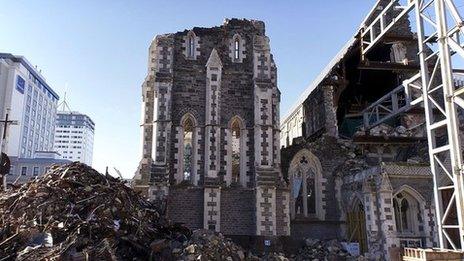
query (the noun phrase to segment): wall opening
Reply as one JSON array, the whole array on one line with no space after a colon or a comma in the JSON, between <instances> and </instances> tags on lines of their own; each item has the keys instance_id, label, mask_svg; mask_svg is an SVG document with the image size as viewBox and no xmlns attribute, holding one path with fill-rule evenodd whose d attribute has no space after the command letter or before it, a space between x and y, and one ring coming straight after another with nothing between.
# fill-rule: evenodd
<instances>
[{"instance_id":1,"label":"wall opening","mask_svg":"<svg viewBox=\"0 0 464 261\"><path fill-rule=\"evenodd\" d=\"M241 144L240 139L241 135L240 124L239 120L236 117L232 122L231 126L232 138L232 182L239 182L240 180L240 171L241 167L240 165L241 157L240 152L241 148L240 146Z\"/></svg>"},{"instance_id":2,"label":"wall opening","mask_svg":"<svg viewBox=\"0 0 464 261\"><path fill-rule=\"evenodd\" d=\"M192 176L193 164L193 139L194 123L192 117L188 117L184 120L183 125L183 147L182 145L183 153L183 167L184 165L183 174L183 180L191 180Z\"/></svg>"}]
</instances>

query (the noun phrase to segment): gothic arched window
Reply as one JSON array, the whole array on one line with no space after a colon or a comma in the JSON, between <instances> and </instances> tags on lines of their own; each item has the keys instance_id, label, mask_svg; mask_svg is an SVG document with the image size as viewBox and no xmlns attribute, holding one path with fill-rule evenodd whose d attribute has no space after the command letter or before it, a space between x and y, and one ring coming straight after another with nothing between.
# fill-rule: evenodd
<instances>
[{"instance_id":1,"label":"gothic arched window","mask_svg":"<svg viewBox=\"0 0 464 261\"><path fill-rule=\"evenodd\" d=\"M234 59L238 60L240 57L240 40L237 36L234 41Z\"/></svg>"},{"instance_id":2,"label":"gothic arched window","mask_svg":"<svg viewBox=\"0 0 464 261\"><path fill-rule=\"evenodd\" d=\"M193 58L195 55L195 39L194 35L189 35L188 40L188 57Z\"/></svg>"},{"instance_id":3,"label":"gothic arched window","mask_svg":"<svg viewBox=\"0 0 464 261\"><path fill-rule=\"evenodd\" d=\"M183 159L183 180L192 180L193 162L193 148L194 124L194 120L191 116L187 116L182 122L183 138L182 151Z\"/></svg>"},{"instance_id":4,"label":"gothic arched window","mask_svg":"<svg viewBox=\"0 0 464 261\"><path fill-rule=\"evenodd\" d=\"M235 33L237 34L233 35L229 42L229 56L232 62L237 63L241 63L244 61L242 60L246 58L245 48L246 50L246 43L245 39L241 37L240 33Z\"/></svg>"},{"instance_id":5,"label":"gothic arched window","mask_svg":"<svg viewBox=\"0 0 464 261\"><path fill-rule=\"evenodd\" d=\"M412 202L410 203L408 199L410 197L406 197L403 193L399 193L394 197L393 202L395 214L395 218L397 230L399 232L414 232L413 226L414 212L410 205Z\"/></svg>"},{"instance_id":6,"label":"gothic arched window","mask_svg":"<svg viewBox=\"0 0 464 261\"><path fill-rule=\"evenodd\" d=\"M227 137L227 177L226 175L228 184L232 183L239 184L244 187L248 186L247 185L246 168L246 152L245 148L246 144L245 137L246 139L246 131L245 127L244 122L239 116L233 116L228 124Z\"/></svg>"},{"instance_id":7,"label":"gothic arched window","mask_svg":"<svg viewBox=\"0 0 464 261\"><path fill-rule=\"evenodd\" d=\"M324 213L322 205L323 197L322 199L321 176L321 167L317 158L307 150L303 150L296 154L291 162L289 172L289 178L291 190L291 218L303 218L307 217L323 219L324 217Z\"/></svg>"},{"instance_id":8,"label":"gothic arched window","mask_svg":"<svg viewBox=\"0 0 464 261\"><path fill-rule=\"evenodd\" d=\"M241 158L240 151L240 132L241 132L240 128L240 124L237 118L234 118L231 125L232 143L232 182L239 182L240 180L240 156Z\"/></svg>"}]
</instances>

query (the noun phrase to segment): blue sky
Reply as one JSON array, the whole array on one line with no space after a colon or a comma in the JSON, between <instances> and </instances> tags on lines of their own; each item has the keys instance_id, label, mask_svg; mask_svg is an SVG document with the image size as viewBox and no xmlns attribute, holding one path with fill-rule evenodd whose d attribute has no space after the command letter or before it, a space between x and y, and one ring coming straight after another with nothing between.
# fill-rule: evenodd
<instances>
[{"instance_id":1,"label":"blue sky","mask_svg":"<svg viewBox=\"0 0 464 261\"><path fill-rule=\"evenodd\" d=\"M72 109L88 114L96 123L96 131L94 149L94 168L103 172L106 166L119 168L125 177L132 177L140 159L140 133L141 85L146 74L148 47L154 35L179 31L197 26L208 27L222 24L224 18L237 18L258 19L266 22L266 31L271 40L271 46L278 68L278 84L282 93L281 113L285 114L309 84L352 35L364 17L374 4L375 0L337 0L315 1L311 0L285 1L270 0L202 1L153 1L89 1L47 1L0 0L0 51L24 56L34 65L38 65L49 84L62 96L67 91L68 102Z\"/></svg>"}]
</instances>

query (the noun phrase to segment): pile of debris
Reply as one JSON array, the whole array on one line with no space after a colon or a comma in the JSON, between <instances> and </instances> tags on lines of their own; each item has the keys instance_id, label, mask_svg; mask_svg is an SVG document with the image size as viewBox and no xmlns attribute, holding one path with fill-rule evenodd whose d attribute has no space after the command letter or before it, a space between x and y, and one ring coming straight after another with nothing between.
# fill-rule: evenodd
<instances>
[{"instance_id":1,"label":"pile of debris","mask_svg":"<svg viewBox=\"0 0 464 261\"><path fill-rule=\"evenodd\" d=\"M344 260L349 256L336 241L306 240L306 245L297 254L288 259L283 254L273 253L260 257L252 254L220 234L205 230L192 231L180 225L173 225L163 218L157 205L148 202L130 188L120 179L101 174L84 164L72 163L64 166L54 166L43 176L29 182L20 187L12 188L0 194L0 260L49 260L53 259L64 260L228 260L232 261L253 260L305 260L318 258L322 260Z\"/></svg>"},{"instance_id":2,"label":"pile of debris","mask_svg":"<svg viewBox=\"0 0 464 261\"><path fill-rule=\"evenodd\" d=\"M27 183L18 188L14 188L0 194L0 254L1 260L33 260L56 259L75 260L79 259L104 260L144 260L151 256L156 257L150 247L151 242L161 239L166 239L170 240L181 237L188 237L189 230L179 226L170 226L163 218L155 206L145 200L120 180L107 175L103 175L83 164L73 163L68 165L52 167L45 175Z\"/></svg>"},{"instance_id":3,"label":"pile of debris","mask_svg":"<svg viewBox=\"0 0 464 261\"><path fill-rule=\"evenodd\" d=\"M234 243L229 239L224 237L222 234L213 232L212 231L200 229L201 230L195 230L189 240L183 244L173 248L171 247L172 254L176 260L225 260L236 261L245 260L246 256L246 252L239 246Z\"/></svg>"},{"instance_id":4,"label":"pile of debris","mask_svg":"<svg viewBox=\"0 0 464 261\"><path fill-rule=\"evenodd\" d=\"M363 129L362 128L355 133L355 136L361 136L370 135L375 136L396 137L410 137L414 136L414 133L410 130L403 126L393 127L387 124L383 123L369 130L369 132L368 132Z\"/></svg>"},{"instance_id":5,"label":"pile of debris","mask_svg":"<svg viewBox=\"0 0 464 261\"><path fill-rule=\"evenodd\" d=\"M297 255L291 259L296 261L311 260L357 260L357 258L351 256L344 248L339 241L335 240L329 240L327 241L315 239L306 239L304 247L298 250Z\"/></svg>"}]
</instances>

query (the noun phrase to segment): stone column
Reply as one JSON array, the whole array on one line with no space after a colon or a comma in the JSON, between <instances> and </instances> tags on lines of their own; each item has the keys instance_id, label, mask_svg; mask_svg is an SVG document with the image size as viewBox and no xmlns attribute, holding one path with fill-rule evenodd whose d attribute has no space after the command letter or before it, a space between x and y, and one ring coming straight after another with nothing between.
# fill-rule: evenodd
<instances>
[{"instance_id":1,"label":"stone column","mask_svg":"<svg viewBox=\"0 0 464 261\"><path fill-rule=\"evenodd\" d=\"M171 129L172 127L171 112L172 73L173 53L173 40L172 36L157 36L155 39L156 48L155 49L154 58L150 61L154 62L154 66L156 74L154 86L155 91L154 108L154 116L153 149L153 153L152 157L154 162L152 172L155 190L158 197L164 196L167 194L169 178L168 166L169 158L169 146L171 139Z\"/></svg>"},{"instance_id":2,"label":"stone column","mask_svg":"<svg viewBox=\"0 0 464 261\"><path fill-rule=\"evenodd\" d=\"M249 157L247 152L249 151L248 144L248 130L244 127L242 130L241 128L240 145L240 183L242 187L247 187L250 180L249 181L249 176L247 175L249 170L248 161L249 163Z\"/></svg>"},{"instance_id":3,"label":"stone column","mask_svg":"<svg viewBox=\"0 0 464 261\"><path fill-rule=\"evenodd\" d=\"M376 189L374 185L374 182L372 178L366 178L363 183L362 188L363 196L363 200L365 215L366 227L368 248L370 253L375 254L376 251L378 251L381 245L378 224L379 221L377 217L377 210L378 212Z\"/></svg>"},{"instance_id":4,"label":"stone column","mask_svg":"<svg viewBox=\"0 0 464 261\"><path fill-rule=\"evenodd\" d=\"M205 176L208 178L217 178L220 167L220 106L219 102L220 98L222 64L219 56L216 50L213 49L206 65L207 70L206 75L207 79L206 94L206 113L205 136Z\"/></svg>"},{"instance_id":5,"label":"stone column","mask_svg":"<svg viewBox=\"0 0 464 261\"><path fill-rule=\"evenodd\" d=\"M232 131L229 129L225 129L224 132L224 139L226 144L225 146L226 152L225 157L226 167L225 165L226 170L226 174L224 178L224 180L228 186L231 184L232 178L232 156L233 152L232 147Z\"/></svg>"},{"instance_id":6,"label":"stone column","mask_svg":"<svg viewBox=\"0 0 464 261\"><path fill-rule=\"evenodd\" d=\"M205 187L204 192L204 228L218 232L220 231L220 201L221 191L219 187Z\"/></svg>"},{"instance_id":7,"label":"stone column","mask_svg":"<svg viewBox=\"0 0 464 261\"><path fill-rule=\"evenodd\" d=\"M207 62L206 67L206 111L205 134L205 161L204 216L204 228L216 231L220 231L220 203L221 193L218 176L220 169L220 142L221 138L220 117L220 94L221 88L222 66L221 60L216 50L217 49L213 49Z\"/></svg>"},{"instance_id":8,"label":"stone column","mask_svg":"<svg viewBox=\"0 0 464 261\"><path fill-rule=\"evenodd\" d=\"M172 36L161 35L156 37L149 48L148 75L143 86L143 117L142 121L143 143L143 154L141 162L135 177L135 187L143 187L148 190L147 195L151 198L159 198L165 196L167 193L168 172L167 161L171 127L170 109L172 82L173 40Z\"/></svg>"},{"instance_id":9,"label":"stone column","mask_svg":"<svg viewBox=\"0 0 464 261\"><path fill-rule=\"evenodd\" d=\"M436 224L435 211L435 207L433 202L427 202L425 206L424 225L424 231L426 235L426 247L437 247L438 245L438 233Z\"/></svg>"},{"instance_id":10,"label":"stone column","mask_svg":"<svg viewBox=\"0 0 464 261\"><path fill-rule=\"evenodd\" d=\"M264 236L276 236L276 182L279 176L279 170L275 167L274 156L274 144L275 138L274 113L276 113L275 102L273 96L277 88L272 78L272 57L270 53L269 40L266 36L262 36L256 35L253 40L254 81L254 119L255 117L254 128L255 181L256 187L256 234Z\"/></svg>"},{"instance_id":11,"label":"stone column","mask_svg":"<svg viewBox=\"0 0 464 261\"><path fill-rule=\"evenodd\" d=\"M388 176L384 174L381 178L379 189L378 198L380 229L384 235L385 240L384 245L384 254L387 258L387 260L390 260L389 255L389 249L392 247L399 247L399 240L396 235L396 231L395 215L393 205L393 199L392 188Z\"/></svg>"}]
</instances>

